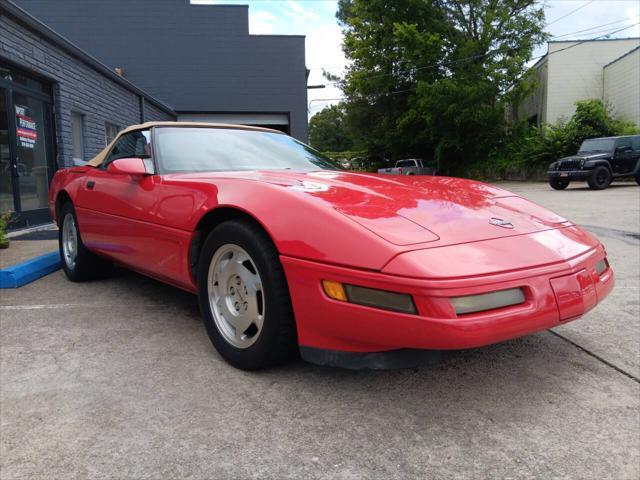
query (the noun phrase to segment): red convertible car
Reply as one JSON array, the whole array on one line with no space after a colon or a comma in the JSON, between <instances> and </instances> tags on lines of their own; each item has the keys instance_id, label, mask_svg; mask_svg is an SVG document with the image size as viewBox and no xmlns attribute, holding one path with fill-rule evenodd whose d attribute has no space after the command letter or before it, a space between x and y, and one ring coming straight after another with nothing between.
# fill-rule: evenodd
<instances>
[{"instance_id":1,"label":"red convertible car","mask_svg":"<svg viewBox=\"0 0 640 480\"><path fill-rule=\"evenodd\" d=\"M242 369L256 369L278 364L299 353L311 362L333 365L385 367L400 364L415 352L477 347L529 334L578 318L602 300L613 288L614 276L601 243L569 221L521 197L491 185L458 178L390 176L345 172L313 149L280 132L251 127L186 123L149 123L129 127L87 165L56 171L48 204L60 228L60 249L64 271L72 282L103 275L115 263L196 294L211 342L229 363Z\"/></svg>"}]
</instances>

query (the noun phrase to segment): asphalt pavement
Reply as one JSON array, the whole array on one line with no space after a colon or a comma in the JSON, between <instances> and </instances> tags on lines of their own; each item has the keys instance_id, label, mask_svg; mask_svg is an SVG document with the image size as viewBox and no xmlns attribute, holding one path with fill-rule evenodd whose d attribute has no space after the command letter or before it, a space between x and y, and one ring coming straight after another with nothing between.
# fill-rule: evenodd
<instances>
[{"instance_id":1,"label":"asphalt pavement","mask_svg":"<svg viewBox=\"0 0 640 480\"><path fill-rule=\"evenodd\" d=\"M597 308L579 320L559 328L485 348L446 354L440 363L421 369L389 371L352 371L315 366L299 361L281 368L254 373L238 371L225 363L211 346L198 313L195 297L141 276L124 271L107 280L73 285L59 271L17 290L0 290L0 476L1 480L47 478L133 478L137 479L214 478L523 478L638 479L640 471L640 187L628 183L599 192L572 186L567 191L554 191L544 184L499 184L588 227L604 242L617 277L616 290Z\"/></svg>"}]
</instances>

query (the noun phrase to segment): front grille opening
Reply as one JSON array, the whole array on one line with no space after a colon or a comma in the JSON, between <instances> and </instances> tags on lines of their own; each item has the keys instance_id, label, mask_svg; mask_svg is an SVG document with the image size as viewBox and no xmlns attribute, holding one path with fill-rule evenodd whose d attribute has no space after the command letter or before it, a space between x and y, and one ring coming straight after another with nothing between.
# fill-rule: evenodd
<instances>
[{"instance_id":1,"label":"front grille opening","mask_svg":"<svg viewBox=\"0 0 640 480\"><path fill-rule=\"evenodd\" d=\"M559 163L559 170L564 171L579 170L581 161L579 160L565 160Z\"/></svg>"}]
</instances>

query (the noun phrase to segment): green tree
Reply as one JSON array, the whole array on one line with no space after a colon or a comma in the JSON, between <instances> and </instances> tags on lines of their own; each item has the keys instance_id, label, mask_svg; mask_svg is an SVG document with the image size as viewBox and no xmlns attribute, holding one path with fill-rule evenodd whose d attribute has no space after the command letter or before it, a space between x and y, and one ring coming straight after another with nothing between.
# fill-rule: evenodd
<instances>
[{"instance_id":1,"label":"green tree","mask_svg":"<svg viewBox=\"0 0 640 480\"><path fill-rule=\"evenodd\" d=\"M339 104L327 107L317 113L310 119L309 126L309 138L311 146L318 150L323 151L339 152L351 150L353 143L345 125L345 111L343 106Z\"/></svg>"},{"instance_id":2,"label":"green tree","mask_svg":"<svg viewBox=\"0 0 640 480\"><path fill-rule=\"evenodd\" d=\"M357 138L370 153L394 157L409 155L435 158L441 162L441 170L455 172L464 164L486 156L506 135L505 107L511 102L525 95L533 85L525 73L534 46L545 40L543 9L532 0L340 0L337 16L344 29L344 51L351 63L341 85L347 99L348 122Z\"/></svg>"}]
</instances>

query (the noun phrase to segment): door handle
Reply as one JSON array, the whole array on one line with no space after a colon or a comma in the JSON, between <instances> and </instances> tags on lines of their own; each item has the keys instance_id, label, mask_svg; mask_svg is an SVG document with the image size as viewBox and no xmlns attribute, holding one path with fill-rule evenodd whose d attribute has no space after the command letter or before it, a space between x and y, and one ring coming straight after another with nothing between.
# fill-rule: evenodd
<instances>
[{"instance_id":1,"label":"door handle","mask_svg":"<svg viewBox=\"0 0 640 480\"><path fill-rule=\"evenodd\" d=\"M95 185L95 182L93 181L87 181L86 187L90 190L94 190L93 189Z\"/></svg>"}]
</instances>

